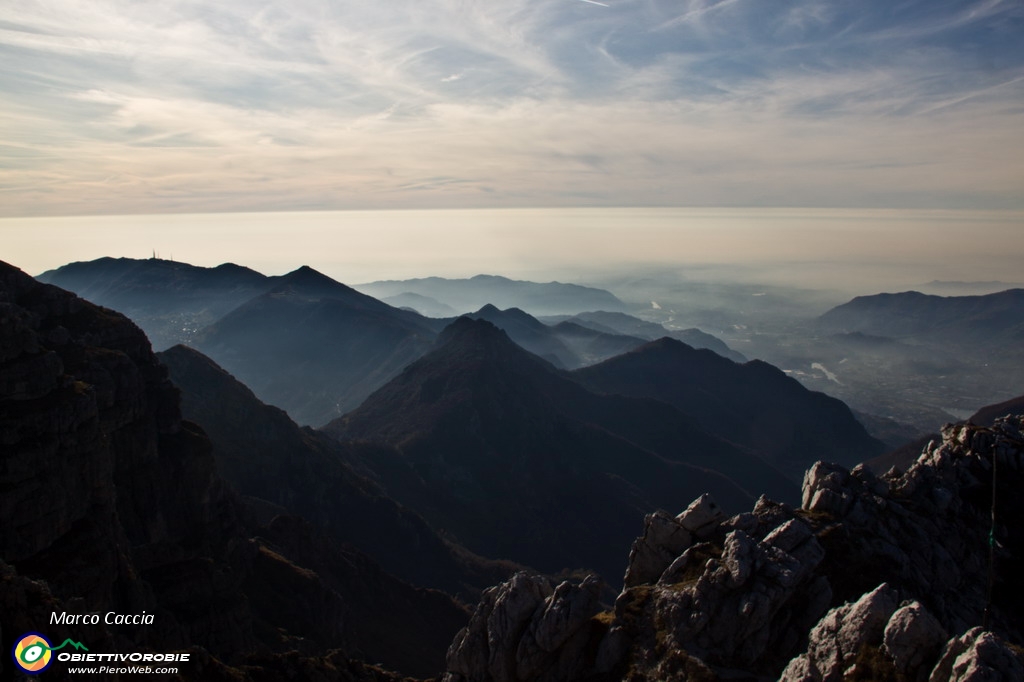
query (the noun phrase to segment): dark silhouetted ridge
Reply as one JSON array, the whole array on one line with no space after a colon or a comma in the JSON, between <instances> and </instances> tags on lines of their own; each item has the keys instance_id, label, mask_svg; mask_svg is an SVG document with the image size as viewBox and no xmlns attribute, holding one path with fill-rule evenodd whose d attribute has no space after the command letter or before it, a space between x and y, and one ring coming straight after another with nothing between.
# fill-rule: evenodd
<instances>
[{"instance_id":1,"label":"dark silhouetted ridge","mask_svg":"<svg viewBox=\"0 0 1024 682\"><path fill-rule=\"evenodd\" d=\"M740 365L706 349L697 350L677 340L665 337L647 344L633 351L572 373L576 378L592 390L641 398L653 398L670 404L696 420L703 428L724 438L750 448L783 470L795 481L799 481L805 468L820 458L851 466L882 453L884 445L870 437L845 404L838 400L809 390L774 366L757 359Z\"/></svg>"},{"instance_id":2,"label":"dark silhouetted ridge","mask_svg":"<svg viewBox=\"0 0 1024 682\"><path fill-rule=\"evenodd\" d=\"M351 303L359 303L372 307L391 307L323 274L309 266L303 266L293 271L271 279L273 286L268 293L275 294L289 292L313 298L333 298L345 300Z\"/></svg>"},{"instance_id":3,"label":"dark silhouetted ridge","mask_svg":"<svg viewBox=\"0 0 1024 682\"><path fill-rule=\"evenodd\" d=\"M502 331L487 321L459 318L440 334L436 347L369 397L360 407L324 428L339 439L368 441L395 447L400 457L364 460L389 494L479 554L510 559L551 571L584 566L598 569L612 583L621 576L620 560L608 551L608 534L629 541L646 506L675 508L687 495L713 491L725 506L740 505L768 489L794 500L797 487L760 459L704 431L670 405L652 400L596 395L538 357L520 348Z\"/></svg>"},{"instance_id":4,"label":"dark silhouetted ridge","mask_svg":"<svg viewBox=\"0 0 1024 682\"><path fill-rule=\"evenodd\" d=\"M263 526L217 474L209 438L197 425L182 418L178 393L142 331L122 314L97 306L0 262L0 440L4 465L0 469L0 577L0 627L5 635L44 629L56 643L68 638L86 643L93 653L190 651L192 660L181 668L182 679L269 680L273 679L396 680L400 678L357 661L360 656L422 676L432 675L442 663L448 639L468 618L464 610L443 593L413 587L389 575L365 555L332 539L301 519L280 514ZM100 620L96 625L54 624L51 616L61 613L153 614L151 625L121 628ZM272 454L251 452L249 465L279 470L310 465L310 461L274 462ZM246 424L246 429L273 431L274 413ZM240 404L229 399L221 406L226 417ZM66 666L55 666L52 679L66 679ZM332 493L293 490L297 496ZM246 395L244 387L235 387L235 397Z\"/></svg>"},{"instance_id":5,"label":"dark silhouetted ridge","mask_svg":"<svg viewBox=\"0 0 1024 682\"><path fill-rule=\"evenodd\" d=\"M342 444L318 431L299 428L282 410L262 403L250 390L208 358L192 348L176 346L158 355L170 370L171 377L182 393L182 410L186 417L203 427L212 439L214 456L224 477L242 494L287 510L320 526L338 542L352 544L376 559L387 571L414 584L444 590L452 594L475 595L495 581L506 578L511 569L481 559L440 539L420 517L387 498L378 486L351 468L360 458L351 451L365 446Z\"/></svg>"}]
</instances>

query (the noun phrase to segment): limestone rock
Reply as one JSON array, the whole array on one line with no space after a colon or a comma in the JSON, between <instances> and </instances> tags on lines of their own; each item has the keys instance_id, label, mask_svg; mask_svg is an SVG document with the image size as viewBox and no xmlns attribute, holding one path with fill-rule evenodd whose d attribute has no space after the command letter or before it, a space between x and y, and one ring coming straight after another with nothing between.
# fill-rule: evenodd
<instances>
[{"instance_id":1,"label":"limestone rock","mask_svg":"<svg viewBox=\"0 0 1024 682\"><path fill-rule=\"evenodd\" d=\"M677 520L682 527L701 538L705 537L713 531L719 522L723 520L726 515L710 494L704 494L692 502L682 513L677 516Z\"/></svg>"},{"instance_id":2,"label":"limestone rock","mask_svg":"<svg viewBox=\"0 0 1024 682\"><path fill-rule=\"evenodd\" d=\"M486 590L469 624L456 636L447 656L445 682L507 682L538 680L576 679L582 672L584 665L584 648L589 641L590 630L585 626L599 610L600 581L594 576L588 576L580 585L565 581L553 589L545 578L520 571L503 584Z\"/></svg>"},{"instance_id":3,"label":"limestone rock","mask_svg":"<svg viewBox=\"0 0 1024 682\"><path fill-rule=\"evenodd\" d=\"M1024 679L1024 663L1020 654L1009 648L1004 641L992 633L977 627L970 630L961 637L950 640L929 678L929 682L1015 682Z\"/></svg>"},{"instance_id":4,"label":"limestone rock","mask_svg":"<svg viewBox=\"0 0 1024 682\"><path fill-rule=\"evenodd\" d=\"M926 679L928 671L935 662L949 636L936 618L928 612L920 602L912 601L901 607L893 614L885 628L883 641L885 650L892 658L897 670L913 679Z\"/></svg>"},{"instance_id":5,"label":"limestone rock","mask_svg":"<svg viewBox=\"0 0 1024 682\"><path fill-rule=\"evenodd\" d=\"M516 669L539 680L581 679L682 682L695 679L779 679L789 682L837 682L844 679L948 680L1024 680L1018 655L993 633L975 630L946 644L946 633L962 632L981 620L985 598L994 460L999 472L995 540L1006 547L1023 546L1024 515L1015 495L1024 485L1024 417L1000 419L990 428L962 425L945 428L941 442L932 442L906 474L894 470L879 478L862 466L849 470L819 462L805 475L803 509L795 510L761 497L752 510L726 518L705 495L674 519L660 513L649 516L631 555L629 577L604 628L577 627L568 638L551 637L562 644L557 656L544 661L523 644L519 655L530 664ZM997 547L996 594L991 613L992 627L1010 642L1019 642L1024 628L1024 604L1013 584L1024 567L1017 554ZM450 664L448 682L497 678L453 676Z\"/></svg>"},{"instance_id":6,"label":"limestone rock","mask_svg":"<svg viewBox=\"0 0 1024 682\"><path fill-rule=\"evenodd\" d=\"M877 646L881 644L886 625L898 606L898 595L891 587L883 584L858 600L830 610L810 632L807 652L790 662L780 679L784 682L795 682L799 680L813 680L817 682L838 682L865 646Z\"/></svg>"},{"instance_id":7,"label":"limestone rock","mask_svg":"<svg viewBox=\"0 0 1024 682\"><path fill-rule=\"evenodd\" d=\"M628 567L624 579L624 585L631 586L654 582L658 579L669 565L691 545L691 534L678 519L660 511L645 516L644 534L634 541L630 554Z\"/></svg>"}]
</instances>

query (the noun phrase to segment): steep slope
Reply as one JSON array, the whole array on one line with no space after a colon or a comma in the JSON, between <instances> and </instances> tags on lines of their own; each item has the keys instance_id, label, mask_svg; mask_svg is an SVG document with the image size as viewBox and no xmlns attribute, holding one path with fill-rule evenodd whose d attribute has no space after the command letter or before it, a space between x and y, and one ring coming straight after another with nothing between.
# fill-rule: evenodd
<instances>
[{"instance_id":1,"label":"steep slope","mask_svg":"<svg viewBox=\"0 0 1024 682\"><path fill-rule=\"evenodd\" d=\"M450 279L435 277L397 281L380 281L357 285L360 291L379 298L394 296L411 292L434 299L462 313L474 311L490 303L500 308L519 308L535 315L573 314L588 310L623 310L625 304L607 290L560 282L541 283L509 279L505 277L481 274L468 279Z\"/></svg>"},{"instance_id":2,"label":"steep slope","mask_svg":"<svg viewBox=\"0 0 1024 682\"><path fill-rule=\"evenodd\" d=\"M551 328L518 308L499 310L495 305L487 304L475 312L466 315L469 319L485 320L506 333L517 345L549 362L556 367L563 368L578 366L579 359L561 340L556 337Z\"/></svg>"},{"instance_id":3,"label":"steep slope","mask_svg":"<svg viewBox=\"0 0 1024 682\"><path fill-rule=\"evenodd\" d=\"M494 306L489 304L466 316L472 319L481 319L490 322L507 333L514 342L526 350L548 361L558 368L571 369L585 366L627 351L643 344L642 339L597 331L567 322L550 326L517 308L499 310Z\"/></svg>"},{"instance_id":4,"label":"steep slope","mask_svg":"<svg viewBox=\"0 0 1024 682\"><path fill-rule=\"evenodd\" d=\"M969 418L967 422L983 426L992 426L997 418L1009 415L1024 415L1024 395L992 405L989 405L979 409L976 413Z\"/></svg>"},{"instance_id":5,"label":"steep slope","mask_svg":"<svg viewBox=\"0 0 1024 682\"><path fill-rule=\"evenodd\" d=\"M356 473L349 465L374 456L374 447L341 443L317 431L299 428L282 410L261 403L251 391L198 351L180 345L157 355L169 369L171 379L182 393L182 414L202 427L210 437L219 472L240 493L301 516L321 528L337 542L352 544L376 559L387 571L414 584L435 588L467 597L511 574L514 567L484 560L439 538L419 516L388 499L375 483Z\"/></svg>"},{"instance_id":6,"label":"steep slope","mask_svg":"<svg viewBox=\"0 0 1024 682\"><path fill-rule=\"evenodd\" d=\"M300 424L321 425L358 405L362 400L430 347L435 335L431 322L415 313L396 309L305 267L276 280L272 289L246 303L197 334L193 344L238 378L266 402L282 407Z\"/></svg>"},{"instance_id":7,"label":"steep slope","mask_svg":"<svg viewBox=\"0 0 1024 682\"><path fill-rule=\"evenodd\" d=\"M922 449L931 441L938 441L941 437L937 432L924 435L904 443L880 456L865 462L875 474L881 475L891 468L896 467L900 470L907 470L917 458ZM990 428L1000 418L1010 416L1019 416L1024 415L1024 395L1016 398L980 408L966 420L966 423Z\"/></svg>"},{"instance_id":8,"label":"steep slope","mask_svg":"<svg viewBox=\"0 0 1024 682\"><path fill-rule=\"evenodd\" d=\"M807 390L798 382L767 363L755 361L740 365L707 350L696 350L679 341L663 338L631 352L574 372L573 376L590 389L599 392L658 399L674 406L697 421L704 429L756 451L798 481L807 466L820 458L850 466L883 453L884 446L870 436L841 401Z\"/></svg>"},{"instance_id":9,"label":"steep slope","mask_svg":"<svg viewBox=\"0 0 1024 682\"><path fill-rule=\"evenodd\" d=\"M577 359L577 363L569 368L588 366L634 349L644 344L644 339L620 334L602 332L567 321L563 321L552 326L553 333L561 342L573 352Z\"/></svg>"},{"instance_id":10,"label":"steep slope","mask_svg":"<svg viewBox=\"0 0 1024 682\"><path fill-rule=\"evenodd\" d=\"M940 338L945 342L963 345L979 344L985 346L1002 345L1021 341L1024 337L1024 289L1011 289L998 293L976 296L943 297L911 292L858 297L823 314L818 321L823 328L835 331L857 331L868 334L898 338Z\"/></svg>"},{"instance_id":11,"label":"steep slope","mask_svg":"<svg viewBox=\"0 0 1024 682\"><path fill-rule=\"evenodd\" d=\"M142 328L156 348L161 349L175 344L189 342L198 330L215 321L238 306L272 286L272 279L250 269L229 263L211 269L178 262L158 259L101 258L90 262L75 262L37 276L39 281L56 285L95 303L122 312Z\"/></svg>"},{"instance_id":12,"label":"steep slope","mask_svg":"<svg viewBox=\"0 0 1024 682\"><path fill-rule=\"evenodd\" d=\"M583 566L595 568L613 580L621 570L611 548L614 539L626 542L646 506L673 506L688 495L712 490L731 508L745 503L764 490L791 496L795 487L762 461L700 430L688 418L664 403L592 394L513 342L490 323L460 318L440 335L437 347L367 399L358 409L324 428L337 438L393 445L399 456L366 458L365 465L374 471L389 494L480 554L517 560L550 572Z\"/></svg>"},{"instance_id":13,"label":"steep slope","mask_svg":"<svg viewBox=\"0 0 1024 682\"><path fill-rule=\"evenodd\" d=\"M429 297L409 292L405 292L392 296L387 296L379 299L397 308L412 309L424 316L435 318L445 318L458 316L458 312L449 306Z\"/></svg>"},{"instance_id":14,"label":"steep slope","mask_svg":"<svg viewBox=\"0 0 1024 682\"><path fill-rule=\"evenodd\" d=\"M465 623L465 613L445 595L415 589L389 576L365 556L320 537L299 548L303 537L316 537L300 521L281 519L259 528L216 473L209 440L197 426L181 419L177 392L142 332L126 318L35 280L5 263L0 263L0 532L0 629L6 638L41 630L58 643L68 638L85 643L94 654L188 651L192 660L178 667L180 679L263 679L334 672L336 680L395 677L349 659L362 653L391 665L428 675L445 653L437 634ZM53 613L150 615L152 620L141 625L53 623ZM46 672L47 679L70 679L66 662ZM371 613L375 600L392 605L386 614ZM330 564L332 571L319 573L306 566ZM373 619L373 637L360 623Z\"/></svg>"},{"instance_id":15,"label":"steep slope","mask_svg":"<svg viewBox=\"0 0 1024 682\"><path fill-rule=\"evenodd\" d=\"M567 321L601 331L635 337L651 341L666 337L674 338L696 349L707 348L726 358L738 362L746 362L747 358L727 346L725 342L696 328L677 330L670 330L660 324L643 320L634 316L619 312L599 311L591 311L572 316L558 321Z\"/></svg>"},{"instance_id":16,"label":"steep slope","mask_svg":"<svg viewBox=\"0 0 1024 682\"><path fill-rule=\"evenodd\" d=\"M851 471L819 462L806 473L799 510L761 498L751 511L726 518L703 496L676 517L661 512L649 515L630 552L626 585L611 611L601 611L594 577L552 585L544 578L521 573L484 594L468 626L452 641L443 682L549 682L573 680L686 682L694 680L778 679L789 682L929 680L935 682L1024 679L1024 593L1018 580L1024 567L1024 511L1014 494L1024 482L1024 418L998 420L992 428L962 425L945 428L940 442L931 444L907 473L877 478L861 467Z\"/></svg>"}]
</instances>

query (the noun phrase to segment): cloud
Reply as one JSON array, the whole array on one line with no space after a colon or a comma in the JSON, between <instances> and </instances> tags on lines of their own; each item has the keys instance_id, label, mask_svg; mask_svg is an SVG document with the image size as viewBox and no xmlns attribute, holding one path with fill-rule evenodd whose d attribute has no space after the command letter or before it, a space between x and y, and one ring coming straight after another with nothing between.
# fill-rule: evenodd
<instances>
[{"instance_id":1,"label":"cloud","mask_svg":"<svg viewBox=\"0 0 1024 682\"><path fill-rule=\"evenodd\" d=\"M888 4L870 0L853 8L804 0L779 13L763 4L732 0L623 0L601 10L568 0L467 3L450 0L403 0L383 6L313 0L257 8L239 0L214 4L177 0L145 7L123 0L86 3L17 1L0 6L0 85L9 96L0 103L1 144L11 151L0 162L0 208L6 215L360 207L588 205L718 205L1022 207L1024 167L1014 150L1024 108L1024 49L1017 43L1024 14L1015 3L913 2L891 11Z\"/></svg>"}]
</instances>

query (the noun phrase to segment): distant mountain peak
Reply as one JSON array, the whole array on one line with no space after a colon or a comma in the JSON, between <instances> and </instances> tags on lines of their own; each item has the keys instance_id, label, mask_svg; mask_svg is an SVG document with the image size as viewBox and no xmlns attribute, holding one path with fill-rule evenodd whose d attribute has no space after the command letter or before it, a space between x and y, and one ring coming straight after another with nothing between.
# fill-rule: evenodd
<instances>
[{"instance_id":1,"label":"distant mountain peak","mask_svg":"<svg viewBox=\"0 0 1024 682\"><path fill-rule=\"evenodd\" d=\"M520 348L511 340L506 332L487 320L463 316L458 318L444 329L438 336L435 344L437 348L452 346L508 347L521 352Z\"/></svg>"},{"instance_id":2,"label":"distant mountain peak","mask_svg":"<svg viewBox=\"0 0 1024 682\"><path fill-rule=\"evenodd\" d=\"M657 349L683 349L694 350L691 346L677 339L672 338L668 336L664 336L650 342L643 347L647 347Z\"/></svg>"},{"instance_id":3,"label":"distant mountain peak","mask_svg":"<svg viewBox=\"0 0 1024 682\"><path fill-rule=\"evenodd\" d=\"M332 284L336 285L341 283L307 265L304 265L280 277L282 281L286 281L294 283L300 282L305 283Z\"/></svg>"},{"instance_id":4,"label":"distant mountain peak","mask_svg":"<svg viewBox=\"0 0 1024 682\"><path fill-rule=\"evenodd\" d=\"M295 270L275 278L275 285L269 293L282 293L286 291L291 291L298 294L319 298L320 297L342 298L349 299L354 297L361 300L368 297L322 273L307 265L303 265Z\"/></svg>"}]
</instances>

